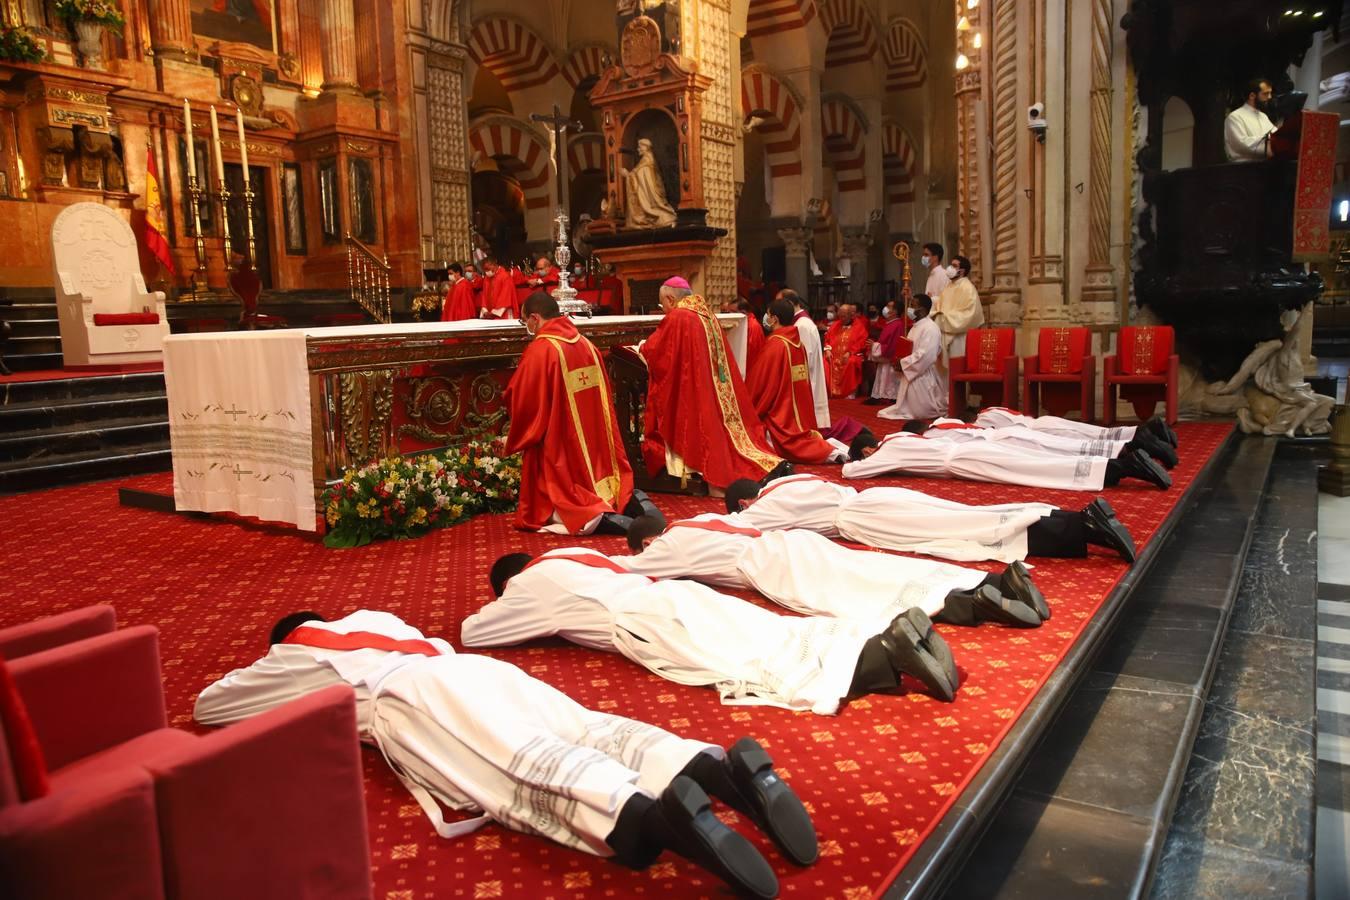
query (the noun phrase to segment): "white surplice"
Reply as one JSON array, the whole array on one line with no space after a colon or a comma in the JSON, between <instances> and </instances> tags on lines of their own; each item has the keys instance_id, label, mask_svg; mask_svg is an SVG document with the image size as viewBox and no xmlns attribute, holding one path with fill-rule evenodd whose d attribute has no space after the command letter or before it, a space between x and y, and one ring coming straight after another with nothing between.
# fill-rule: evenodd
<instances>
[{"instance_id":1,"label":"white surplice","mask_svg":"<svg viewBox=\"0 0 1350 900\"><path fill-rule=\"evenodd\" d=\"M194 715L202 724L223 724L252 716L328 686L345 683L356 689L359 733L381 751L443 837L469 833L490 820L597 855L614 855L604 839L614 831L620 809L637 792L655 798L700 751L723 756L719 747L685 739L640 722L586 709L560 692L507 663L477 655L456 653L444 640L424 636L391 614L363 610L331 623L309 622L306 627L338 633L367 632L400 640L424 640L441 652L436 657L376 649L334 650L279 643L253 665L229 673L199 695ZM441 807L483 813L478 817L447 825Z\"/></svg>"},{"instance_id":2,"label":"white surplice","mask_svg":"<svg viewBox=\"0 0 1350 900\"><path fill-rule=\"evenodd\" d=\"M959 561L993 560L1008 563L1025 559L1027 552L1027 529L1056 508L1047 504L1017 503L986 506L970 506L899 487L875 487L860 491L806 473L772 481L741 516L760 530L800 528L878 548L919 553Z\"/></svg>"},{"instance_id":3,"label":"white surplice","mask_svg":"<svg viewBox=\"0 0 1350 900\"><path fill-rule=\"evenodd\" d=\"M871 358L875 366L875 374L871 394L872 398L895 401L900 378L894 367L891 359L884 358L880 342L872 344Z\"/></svg>"},{"instance_id":4,"label":"white surplice","mask_svg":"<svg viewBox=\"0 0 1350 900\"><path fill-rule=\"evenodd\" d=\"M870 478L895 473L923 476L944 477L1054 489L1086 491L1100 491L1104 485L1108 459L1094 456L1070 456L1048 453L997 440L972 440L964 442L901 432L886 436L873 454L865 459L848 463L842 467L843 477L850 479Z\"/></svg>"},{"instance_id":5,"label":"white surplice","mask_svg":"<svg viewBox=\"0 0 1350 900\"><path fill-rule=\"evenodd\" d=\"M821 337L817 325L809 315L803 315L796 319L793 324L798 329L802 346L806 353L808 373L816 416L816 427L821 430L828 429L831 423Z\"/></svg>"},{"instance_id":6,"label":"white surplice","mask_svg":"<svg viewBox=\"0 0 1350 900\"><path fill-rule=\"evenodd\" d=\"M855 622L820 617L796 618L782 616L695 582L652 579L603 567L617 564L592 549L565 548L548 552L510 580L502 596L463 621L461 639L467 647L503 646L555 635L592 647L619 653L672 682L697 686L714 685L726 705L767 705L831 715L836 713L850 686L862 647L872 633ZM592 557L600 563L590 565L557 556Z\"/></svg>"},{"instance_id":7,"label":"white surplice","mask_svg":"<svg viewBox=\"0 0 1350 900\"><path fill-rule=\"evenodd\" d=\"M1032 429L1020 424L1010 425L999 428L985 428L977 424L968 424L960 420L941 418L934 421L932 429L924 434L931 439L962 441L979 440L996 441L1028 451L1071 456L1118 458L1126 445L1127 441L1096 438L1073 437Z\"/></svg>"},{"instance_id":8,"label":"white surplice","mask_svg":"<svg viewBox=\"0 0 1350 900\"><path fill-rule=\"evenodd\" d=\"M983 581L986 573L936 562L846 548L815 532L798 529L759 532L740 514L709 514L674 523L639 555L614 558L622 567L655 578L688 578L711 585L753 589L782 606L804 614L854 620L863 623L870 633L881 632L896 615L916 606L932 617L941 610L951 591L973 589ZM734 531L715 530L718 525L730 526Z\"/></svg>"},{"instance_id":9,"label":"white surplice","mask_svg":"<svg viewBox=\"0 0 1350 900\"><path fill-rule=\"evenodd\" d=\"M1267 143L1269 135L1277 130L1267 115L1249 104L1245 103L1226 116L1224 130L1226 155L1229 161L1259 161L1267 159Z\"/></svg>"},{"instance_id":10,"label":"white surplice","mask_svg":"<svg viewBox=\"0 0 1350 900\"><path fill-rule=\"evenodd\" d=\"M950 283L951 279L947 273L945 265L935 262L930 270L926 281L924 293L932 300L936 300Z\"/></svg>"},{"instance_id":11,"label":"white surplice","mask_svg":"<svg viewBox=\"0 0 1350 900\"><path fill-rule=\"evenodd\" d=\"M927 316L915 323L908 336L913 343L913 351L901 361L901 376L898 384L895 404L878 412L881 418L902 420L931 419L944 415L948 411L949 399L947 372L939 365L942 349L942 336L940 327Z\"/></svg>"},{"instance_id":12,"label":"white surplice","mask_svg":"<svg viewBox=\"0 0 1350 900\"><path fill-rule=\"evenodd\" d=\"M939 324L946 338L948 356L964 356L966 352L966 334L969 330L979 328L984 324L983 307L974 284L965 276L950 283L934 301L931 317Z\"/></svg>"},{"instance_id":13,"label":"white surplice","mask_svg":"<svg viewBox=\"0 0 1350 900\"><path fill-rule=\"evenodd\" d=\"M982 428L991 429L1019 426L1036 431L1063 437L1128 442L1135 438L1137 426L1105 427L1055 416L1032 417L1011 409L1000 407L988 407L980 411L974 423Z\"/></svg>"}]
</instances>

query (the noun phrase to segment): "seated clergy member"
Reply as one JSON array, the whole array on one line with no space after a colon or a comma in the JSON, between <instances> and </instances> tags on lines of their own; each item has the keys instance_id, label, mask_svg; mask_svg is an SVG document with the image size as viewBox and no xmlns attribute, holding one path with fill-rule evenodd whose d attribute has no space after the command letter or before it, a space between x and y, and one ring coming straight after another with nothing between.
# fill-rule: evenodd
<instances>
[{"instance_id":1,"label":"seated clergy member","mask_svg":"<svg viewBox=\"0 0 1350 900\"><path fill-rule=\"evenodd\" d=\"M611 398L612 393L600 353L560 311L556 299L537 291L526 300L523 312L525 329L533 339L525 351L504 395L511 417L506 452L522 454L520 498L515 520L518 528L564 534L623 533L632 520L621 514L634 498L632 471L625 452ZM641 492L630 514L640 514Z\"/></svg>"},{"instance_id":2,"label":"seated clergy member","mask_svg":"<svg viewBox=\"0 0 1350 900\"><path fill-rule=\"evenodd\" d=\"M864 358L870 344L868 321L858 314L858 306L852 303L844 303L839 306L839 318L832 322L825 336L824 343L828 391L830 398L851 398L861 385Z\"/></svg>"},{"instance_id":3,"label":"seated clergy member","mask_svg":"<svg viewBox=\"0 0 1350 900\"><path fill-rule=\"evenodd\" d=\"M982 428L993 429L1018 426L1058 436L1088 440L1107 440L1131 443L1139 439L1142 433L1147 433L1145 444L1150 436L1157 444L1165 445L1175 450L1178 446L1178 439L1174 430L1168 426L1162 418L1156 416L1138 426L1104 427L1054 416L1031 417L1012 409L1000 407L989 407L979 411L974 423Z\"/></svg>"},{"instance_id":4,"label":"seated clergy member","mask_svg":"<svg viewBox=\"0 0 1350 900\"><path fill-rule=\"evenodd\" d=\"M905 431L889 435L879 442L871 435L861 435L853 441L850 454L853 461L844 465L841 473L848 479L870 478L893 473L954 478L1052 489L1100 491L1105 486L1116 486L1124 477L1145 481L1163 490L1171 486L1171 480L1163 468L1141 450L1131 451L1119 459L1096 456L1069 456L993 440L960 440L952 430L931 429L921 435Z\"/></svg>"},{"instance_id":5,"label":"seated clergy member","mask_svg":"<svg viewBox=\"0 0 1350 900\"><path fill-rule=\"evenodd\" d=\"M313 613L296 613L277 622L267 654L250 666L230 672L199 695L194 714L199 723L214 725L236 722L328 686L346 683L356 690L358 726L362 739L376 745L443 837L456 837L490 821L638 868L650 865L664 849L671 849L756 897L776 895L777 878L757 849L710 814L710 794L743 813L765 831L796 864L808 865L818 856L814 828L801 802L775 773L768 755L754 740L745 737L729 750L679 737L645 723L590 710L510 664L479 655L457 654L443 639L427 638L392 614L362 610L330 623ZM447 824L440 807L482 813L475 819Z\"/></svg>"},{"instance_id":6,"label":"seated clergy member","mask_svg":"<svg viewBox=\"0 0 1350 900\"><path fill-rule=\"evenodd\" d=\"M698 472L708 484L721 490L738 478L762 478L784 462L771 451L720 323L703 298L694 294L684 278L667 279L658 293L665 318L638 350L648 366L649 384L644 423L643 454L649 473L656 476L663 468L673 477L680 478Z\"/></svg>"},{"instance_id":7,"label":"seated clergy member","mask_svg":"<svg viewBox=\"0 0 1350 900\"><path fill-rule=\"evenodd\" d=\"M750 525L763 531L797 528L882 549L913 552L960 561L994 560L1008 564L1032 556L1085 558L1089 544L1112 548L1131 564L1135 558L1135 543L1106 500L1099 498L1076 514L1041 503L1014 503L989 506L971 506L898 487L875 487L860 491L806 473L772 481L765 487L748 480L731 485L725 498L728 512L742 512Z\"/></svg>"},{"instance_id":8,"label":"seated clergy member","mask_svg":"<svg viewBox=\"0 0 1350 900\"><path fill-rule=\"evenodd\" d=\"M783 458L793 462L809 463L842 462L847 459L848 447L837 441L826 441L816 429L814 408L806 356L798 330L793 323L792 305L784 300L774 300L765 315L765 322L771 333L747 379L748 388L757 413L763 421L775 449Z\"/></svg>"},{"instance_id":9,"label":"seated clergy member","mask_svg":"<svg viewBox=\"0 0 1350 900\"><path fill-rule=\"evenodd\" d=\"M464 268L458 263L452 263L449 268L448 274L449 288L443 304L441 321L458 321L477 318L478 304L471 281L465 277Z\"/></svg>"},{"instance_id":10,"label":"seated clergy member","mask_svg":"<svg viewBox=\"0 0 1350 900\"><path fill-rule=\"evenodd\" d=\"M912 310L916 320L908 335L913 350L898 362L900 371L894 404L877 412L881 418L905 420L930 420L946 414L949 398L947 373L941 361L943 338L940 328L931 318L932 301L925 293L914 296ZM886 358L878 365L890 365L890 359Z\"/></svg>"},{"instance_id":11,"label":"seated clergy member","mask_svg":"<svg viewBox=\"0 0 1350 900\"><path fill-rule=\"evenodd\" d=\"M664 520L639 516L626 536L634 556L613 558L626 569L653 578L688 578L718 587L753 589L778 604L803 614L855 620L877 631L906 608L919 607L936 622L964 625L992 622L1020 627L1037 627L1051 612L1022 563L1014 563L999 576L948 564L844 547L815 532L797 529L763 532L748 525L743 515L708 513L667 525Z\"/></svg>"},{"instance_id":12,"label":"seated clergy member","mask_svg":"<svg viewBox=\"0 0 1350 900\"><path fill-rule=\"evenodd\" d=\"M558 636L593 649L617 652L671 682L697 686L714 685L727 705L767 705L833 716L847 697L897 688L902 673L918 679L941 700L952 700L959 682L950 651L920 608L907 609L875 634L860 623L828 618L782 616L692 581L651 579L628 571L609 557L592 550L563 547L533 559L525 553L506 555L493 564L488 577L497 599L463 621L460 638L467 647L509 646L542 637Z\"/></svg>"},{"instance_id":13,"label":"seated clergy member","mask_svg":"<svg viewBox=\"0 0 1350 900\"><path fill-rule=\"evenodd\" d=\"M1166 468L1173 468L1178 460L1175 450L1146 429L1137 430L1133 438L1127 441L1104 438L1073 437L1033 428L1021 423L1010 423L998 428L987 428L982 425L944 417L936 419L928 429L916 423L908 429L932 439L962 443L974 440L999 442L1029 452L1081 457L1104 457L1110 459L1122 459L1138 451L1153 458Z\"/></svg>"}]
</instances>

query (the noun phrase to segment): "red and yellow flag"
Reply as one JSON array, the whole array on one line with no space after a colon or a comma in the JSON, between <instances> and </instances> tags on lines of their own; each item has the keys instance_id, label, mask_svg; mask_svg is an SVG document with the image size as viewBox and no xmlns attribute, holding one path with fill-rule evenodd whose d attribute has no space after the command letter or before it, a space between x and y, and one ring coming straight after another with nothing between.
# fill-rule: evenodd
<instances>
[{"instance_id":1,"label":"red and yellow flag","mask_svg":"<svg viewBox=\"0 0 1350 900\"><path fill-rule=\"evenodd\" d=\"M146 192L146 225L144 238L147 249L154 255L171 274L176 274L176 269L174 264L170 247L165 236L165 221L156 158L152 147L147 147Z\"/></svg>"}]
</instances>

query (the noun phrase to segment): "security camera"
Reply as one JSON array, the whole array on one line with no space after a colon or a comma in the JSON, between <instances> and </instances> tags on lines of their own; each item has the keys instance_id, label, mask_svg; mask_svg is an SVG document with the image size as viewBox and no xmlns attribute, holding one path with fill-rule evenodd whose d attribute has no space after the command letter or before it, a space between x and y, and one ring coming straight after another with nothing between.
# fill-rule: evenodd
<instances>
[{"instance_id":1,"label":"security camera","mask_svg":"<svg viewBox=\"0 0 1350 900\"><path fill-rule=\"evenodd\" d=\"M1048 123L1045 117L1045 109L1044 104L1038 102L1028 107L1027 114L1027 127L1035 134L1038 141L1044 144Z\"/></svg>"}]
</instances>

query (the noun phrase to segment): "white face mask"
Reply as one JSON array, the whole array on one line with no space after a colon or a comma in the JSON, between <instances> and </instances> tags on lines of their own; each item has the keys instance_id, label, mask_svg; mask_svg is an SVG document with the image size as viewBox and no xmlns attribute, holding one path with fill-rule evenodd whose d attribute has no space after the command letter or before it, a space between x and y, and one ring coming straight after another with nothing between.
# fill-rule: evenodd
<instances>
[{"instance_id":1,"label":"white face mask","mask_svg":"<svg viewBox=\"0 0 1350 900\"><path fill-rule=\"evenodd\" d=\"M909 308L907 311L908 318L913 321L918 319L918 312L916 308Z\"/></svg>"},{"instance_id":2,"label":"white face mask","mask_svg":"<svg viewBox=\"0 0 1350 900\"><path fill-rule=\"evenodd\" d=\"M883 317L889 320L894 318L896 314L894 308L890 307L884 308L882 313Z\"/></svg>"},{"instance_id":3,"label":"white face mask","mask_svg":"<svg viewBox=\"0 0 1350 900\"><path fill-rule=\"evenodd\" d=\"M958 276L958 269L953 265L949 265L946 269L946 273L950 279L955 280Z\"/></svg>"},{"instance_id":4,"label":"white face mask","mask_svg":"<svg viewBox=\"0 0 1350 900\"><path fill-rule=\"evenodd\" d=\"M926 254L922 256L920 261L922 266L925 268L929 268L931 264L931 257Z\"/></svg>"},{"instance_id":5,"label":"white face mask","mask_svg":"<svg viewBox=\"0 0 1350 900\"><path fill-rule=\"evenodd\" d=\"M765 329L772 330L772 328L770 325L770 317L766 312L761 319L761 323Z\"/></svg>"},{"instance_id":6,"label":"white face mask","mask_svg":"<svg viewBox=\"0 0 1350 900\"><path fill-rule=\"evenodd\" d=\"M833 321L835 318L835 313L827 311L826 316L826 321Z\"/></svg>"}]
</instances>

